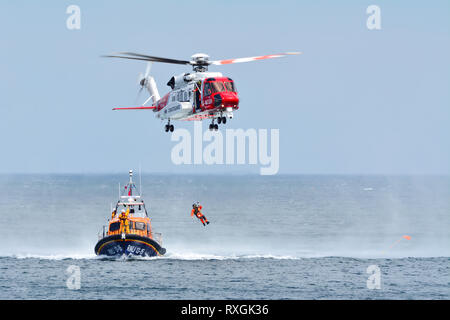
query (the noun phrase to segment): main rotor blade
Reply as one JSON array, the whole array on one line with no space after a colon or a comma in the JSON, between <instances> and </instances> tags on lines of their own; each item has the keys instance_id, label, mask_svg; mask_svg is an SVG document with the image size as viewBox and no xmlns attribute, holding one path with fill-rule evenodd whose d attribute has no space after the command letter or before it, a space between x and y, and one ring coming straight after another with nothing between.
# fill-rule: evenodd
<instances>
[{"instance_id":1,"label":"main rotor blade","mask_svg":"<svg viewBox=\"0 0 450 320\"><path fill-rule=\"evenodd\" d=\"M120 52L115 54L103 56L104 57L119 58L137 60L158 62L176 64L190 64L190 61L165 58L161 57L151 56L140 54L129 52Z\"/></svg>"},{"instance_id":2,"label":"main rotor blade","mask_svg":"<svg viewBox=\"0 0 450 320\"><path fill-rule=\"evenodd\" d=\"M249 62L254 61L266 59L283 57L289 55L295 55L302 54L302 52L286 52L288 53L283 53L268 55L251 57L241 58L232 59L222 60L211 61L210 64L217 65L221 65L237 63Z\"/></svg>"}]
</instances>

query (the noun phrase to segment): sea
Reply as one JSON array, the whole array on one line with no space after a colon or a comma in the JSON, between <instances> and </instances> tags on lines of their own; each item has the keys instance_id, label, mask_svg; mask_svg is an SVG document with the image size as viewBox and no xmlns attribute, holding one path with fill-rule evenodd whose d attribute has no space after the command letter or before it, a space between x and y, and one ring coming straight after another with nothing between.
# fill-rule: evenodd
<instances>
[{"instance_id":1,"label":"sea","mask_svg":"<svg viewBox=\"0 0 450 320\"><path fill-rule=\"evenodd\" d=\"M134 179L145 200L154 231L161 233L167 253L161 257L132 259L127 257L108 258L95 256L94 249L98 236L111 214L111 206L118 200L119 182L123 186L128 180L128 172L121 174L0 175L0 299L152 299L359 299L450 299L450 176L316 175L198 175L144 174ZM194 201L202 203L204 215L212 222L206 227L189 215Z\"/></svg>"}]
</instances>

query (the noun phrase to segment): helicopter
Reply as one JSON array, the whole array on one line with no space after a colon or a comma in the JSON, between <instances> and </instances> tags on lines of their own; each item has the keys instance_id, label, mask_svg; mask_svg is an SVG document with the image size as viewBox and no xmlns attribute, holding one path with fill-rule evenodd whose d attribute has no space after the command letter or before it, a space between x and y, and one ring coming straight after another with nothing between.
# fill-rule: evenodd
<instances>
[{"instance_id":1,"label":"helicopter","mask_svg":"<svg viewBox=\"0 0 450 320\"><path fill-rule=\"evenodd\" d=\"M303 52L289 52L269 55L210 61L208 54L200 53L193 54L190 60L180 60L153 56L130 52L120 52L102 57L147 61L147 66L144 74L140 74L138 80L140 87L138 96L145 87L150 95L142 105L134 107L117 107L112 110L151 110L156 113L156 118L167 121L164 132L174 132L174 125L170 122L174 120L191 121L201 121L205 119L211 119L209 130L218 130L218 124L226 124L227 119L233 119L233 112L239 109L239 99L235 83L231 78L223 76L221 72L208 72L208 65L223 65L261 60L301 54ZM166 63L192 66L192 72L184 73L171 77L167 84L172 90L161 98L154 79L150 74L152 62ZM150 106L145 105L151 102Z\"/></svg>"}]
</instances>

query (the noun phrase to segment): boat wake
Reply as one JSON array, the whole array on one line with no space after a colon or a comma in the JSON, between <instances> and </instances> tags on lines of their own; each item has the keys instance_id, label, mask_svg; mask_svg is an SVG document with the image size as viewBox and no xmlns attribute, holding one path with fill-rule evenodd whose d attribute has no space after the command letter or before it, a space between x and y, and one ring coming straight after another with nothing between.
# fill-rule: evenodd
<instances>
[{"instance_id":1,"label":"boat wake","mask_svg":"<svg viewBox=\"0 0 450 320\"><path fill-rule=\"evenodd\" d=\"M53 260L64 260L71 259L75 260L86 259L92 259L96 258L96 254L11 254L9 255L4 255L0 256L0 257L5 258L27 259L32 259Z\"/></svg>"},{"instance_id":2,"label":"boat wake","mask_svg":"<svg viewBox=\"0 0 450 320\"><path fill-rule=\"evenodd\" d=\"M257 254L246 254L238 255L240 254L224 255L207 254L197 253L183 253L169 252L164 256L159 258L165 259L180 260L228 260L251 259L267 259L290 260L296 260L302 257L297 257L286 255Z\"/></svg>"},{"instance_id":3,"label":"boat wake","mask_svg":"<svg viewBox=\"0 0 450 320\"><path fill-rule=\"evenodd\" d=\"M188 260L192 261L213 260L229 260L252 259L266 259L289 260L297 260L306 257L298 257L286 255L276 255L266 254L262 255L258 254L237 255L222 255L198 253L184 253L168 252L165 256L151 257L129 256L124 255L115 257L102 256L98 256L94 254L18 254L4 255L0 256L2 258L31 259L54 260L88 260L88 259L117 261L124 260Z\"/></svg>"},{"instance_id":4,"label":"boat wake","mask_svg":"<svg viewBox=\"0 0 450 320\"><path fill-rule=\"evenodd\" d=\"M213 253L182 251L174 251L168 250L166 254L162 256L147 257L135 256L116 256L110 257L102 255L97 256L93 253L86 252L64 253L47 253L43 254L29 253L7 254L0 254L0 258L31 259L54 260L89 260L112 261L132 260L141 261L165 261L169 260L192 261L249 260L265 259L280 260L294 260L323 258L339 258L360 259L364 260L371 259L391 259L414 258L425 258L448 257L448 255L435 255L431 254L427 255L419 254L381 254L378 252L364 252L366 253L357 252L297 252L293 254L276 254L272 253L264 254L257 252L218 253L218 252Z\"/></svg>"}]
</instances>

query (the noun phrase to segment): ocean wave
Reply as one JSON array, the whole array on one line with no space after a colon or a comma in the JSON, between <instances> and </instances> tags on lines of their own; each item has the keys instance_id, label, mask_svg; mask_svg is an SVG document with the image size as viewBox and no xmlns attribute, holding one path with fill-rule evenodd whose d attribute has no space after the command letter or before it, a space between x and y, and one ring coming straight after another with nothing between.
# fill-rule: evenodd
<instances>
[{"instance_id":1,"label":"ocean wave","mask_svg":"<svg viewBox=\"0 0 450 320\"><path fill-rule=\"evenodd\" d=\"M251 259L268 259L291 260L296 260L302 257L297 257L285 255L260 254L240 254L222 255L199 253L185 253L169 252L164 256L160 258L166 259L181 260L228 260Z\"/></svg>"},{"instance_id":2,"label":"ocean wave","mask_svg":"<svg viewBox=\"0 0 450 320\"><path fill-rule=\"evenodd\" d=\"M371 253L362 254L348 253L344 254L328 253L306 253L291 255L263 254L256 253L238 254L215 254L188 252L173 252L169 251L163 256L151 257L129 256L112 257L104 256L98 256L94 254L80 253L54 254L38 254L30 253L8 254L0 254L0 258L32 259L53 260L89 260L93 259L118 261L123 260L176 260L197 261L220 260L251 260L262 259L285 260L315 259L320 258L337 258L360 259L366 260L371 259L393 259L416 258L444 258L449 256L443 255L437 255L385 254L377 254Z\"/></svg>"},{"instance_id":3,"label":"ocean wave","mask_svg":"<svg viewBox=\"0 0 450 320\"><path fill-rule=\"evenodd\" d=\"M193 260L191 261L200 260L228 260L251 259L266 259L289 260L296 260L302 258L293 256L283 255L259 254L237 255L239 254L225 255L198 253L186 253L168 252L165 256L152 257L124 256L116 257L98 256L94 254L30 254L12 254L0 255L0 257L6 258L27 259L57 260L64 260L73 259L77 260L86 259L115 260L125 260L129 259L140 260L155 260L159 259L168 260Z\"/></svg>"},{"instance_id":4,"label":"ocean wave","mask_svg":"<svg viewBox=\"0 0 450 320\"><path fill-rule=\"evenodd\" d=\"M62 260L73 259L77 260L84 259L94 259L98 257L94 254L7 254L5 255L1 255L0 257L7 257L19 259L32 259L53 260Z\"/></svg>"}]
</instances>

